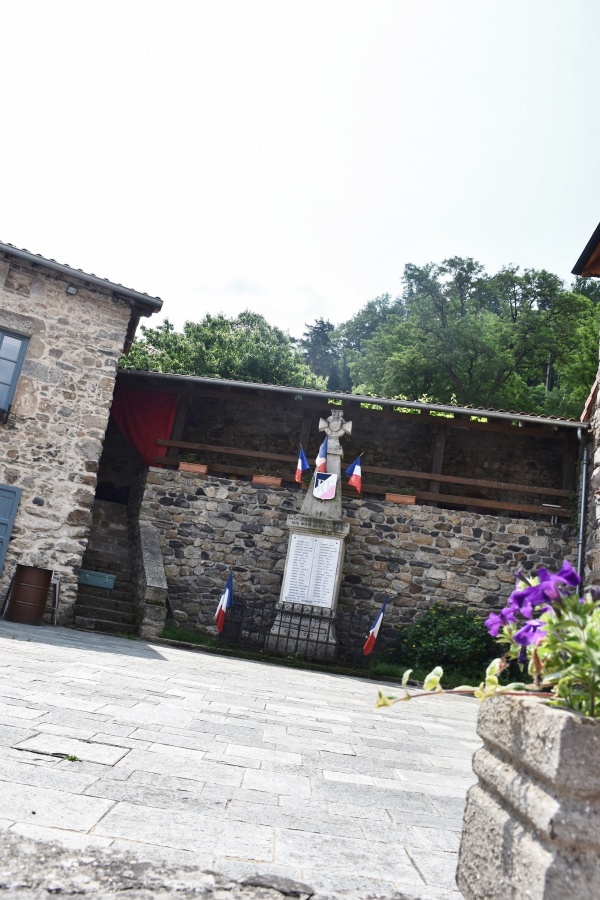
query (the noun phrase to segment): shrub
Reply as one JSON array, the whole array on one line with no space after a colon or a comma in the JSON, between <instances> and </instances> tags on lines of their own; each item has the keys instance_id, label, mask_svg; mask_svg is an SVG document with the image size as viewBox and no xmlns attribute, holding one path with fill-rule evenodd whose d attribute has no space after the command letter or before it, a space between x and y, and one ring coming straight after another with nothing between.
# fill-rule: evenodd
<instances>
[{"instance_id":1,"label":"shrub","mask_svg":"<svg viewBox=\"0 0 600 900\"><path fill-rule=\"evenodd\" d=\"M483 619L462 609L444 606L438 602L415 621L401 628L398 643L389 653L388 660L405 668L412 668L415 678L422 679L437 665L444 669L447 684L449 679L467 682L474 678L479 679L482 671L498 653L497 645L487 632Z\"/></svg>"}]
</instances>

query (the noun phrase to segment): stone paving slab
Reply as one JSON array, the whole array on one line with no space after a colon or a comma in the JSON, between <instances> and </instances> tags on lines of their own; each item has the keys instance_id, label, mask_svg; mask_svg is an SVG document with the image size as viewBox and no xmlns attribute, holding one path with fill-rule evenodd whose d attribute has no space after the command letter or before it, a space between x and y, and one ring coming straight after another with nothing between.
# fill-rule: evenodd
<instances>
[{"instance_id":1,"label":"stone paving slab","mask_svg":"<svg viewBox=\"0 0 600 900\"><path fill-rule=\"evenodd\" d=\"M473 781L469 761L478 744L475 729L477 706L467 697L441 697L374 711L377 685L364 680L299 670L59 628L22 626L0 620L0 833L62 844L76 851L91 845L96 853L127 850L141 860L210 868L232 878L268 873L308 883L318 892L348 891L393 894L398 891L425 900L458 898L454 875L466 790Z\"/></svg>"}]
</instances>

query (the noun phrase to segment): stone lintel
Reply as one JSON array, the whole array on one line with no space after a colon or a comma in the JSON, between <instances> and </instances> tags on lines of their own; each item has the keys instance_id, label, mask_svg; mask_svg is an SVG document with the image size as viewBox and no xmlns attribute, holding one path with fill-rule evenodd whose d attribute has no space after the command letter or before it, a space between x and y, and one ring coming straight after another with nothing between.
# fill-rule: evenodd
<instances>
[{"instance_id":1,"label":"stone lintel","mask_svg":"<svg viewBox=\"0 0 600 900\"><path fill-rule=\"evenodd\" d=\"M337 537L346 540L350 532L350 525L344 522L340 519L325 519L320 517L301 514L292 514L287 517L286 525L290 531L295 531L330 537Z\"/></svg>"}]
</instances>

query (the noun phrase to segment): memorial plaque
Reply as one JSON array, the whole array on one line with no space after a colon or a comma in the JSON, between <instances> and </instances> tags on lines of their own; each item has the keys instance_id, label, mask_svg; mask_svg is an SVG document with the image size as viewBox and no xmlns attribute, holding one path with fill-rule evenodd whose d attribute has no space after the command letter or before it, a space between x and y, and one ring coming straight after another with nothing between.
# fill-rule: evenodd
<instances>
[{"instance_id":1,"label":"memorial plaque","mask_svg":"<svg viewBox=\"0 0 600 900\"><path fill-rule=\"evenodd\" d=\"M321 607L332 608L335 596L336 578L342 544L340 540L312 535L292 533L290 537L290 544L281 597L281 601L286 602L305 604Z\"/></svg>"}]
</instances>

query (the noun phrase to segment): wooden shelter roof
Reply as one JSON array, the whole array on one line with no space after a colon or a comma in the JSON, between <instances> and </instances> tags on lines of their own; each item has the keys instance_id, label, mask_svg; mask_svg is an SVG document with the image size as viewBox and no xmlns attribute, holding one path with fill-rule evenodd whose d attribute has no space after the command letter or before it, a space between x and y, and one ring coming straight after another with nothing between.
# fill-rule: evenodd
<instances>
[{"instance_id":1,"label":"wooden shelter roof","mask_svg":"<svg viewBox=\"0 0 600 900\"><path fill-rule=\"evenodd\" d=\"M595 230L572 270L572 274L582 277L600 277L600 223Z\"/></svg>"},{"instance_id":2,"label":"wooden shelter roof","mask_svg":"<svg viewBox=\"0 0 600 900\"><path fill-rule=\"evenodd\" d=\"M331 403L343 404L349 411L360 408L366 412L370 409L401 415L405 412L414 423L418 412L426 419L431 416L441 416L450 424L453 419L463 428L472 425L479 428L502 424L506 427L518 428L520 433L529 426L534 426L538 435L540 426L554 433L565 430L589 429L587 425L578 420L555 417L540 416L510 411L403 400L287 386L238 381L226 379L122 369L118 373L118 380L124 387L177 393L181 395L214 396L236 395L237 399L252 402L257 397L308 401L320 405Z\"/></svg>"}]
</instances>

